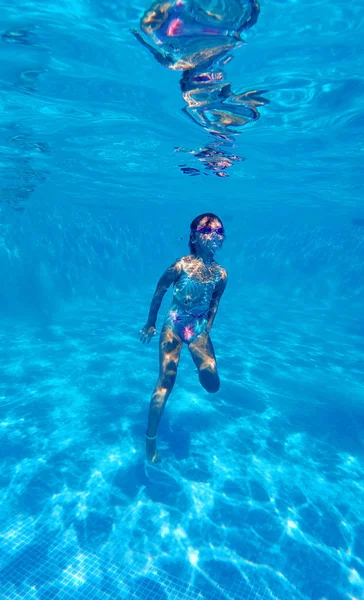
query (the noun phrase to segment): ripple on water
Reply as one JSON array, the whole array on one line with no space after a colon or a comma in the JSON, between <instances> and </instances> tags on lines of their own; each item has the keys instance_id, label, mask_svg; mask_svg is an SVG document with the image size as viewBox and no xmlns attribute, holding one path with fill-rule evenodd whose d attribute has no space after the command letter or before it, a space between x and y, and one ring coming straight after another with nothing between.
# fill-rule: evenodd
<instances>
[{"instance_id":1,"label":"ripple on water","mask_svg":"<svg viewBox=\"0 0 364 600\"><path fill-rule=\"evenodd\" d=\"M86 110L78 107L74 105L63 105L47 104L38 108L39 112L44 115L49 116L69 117L79 119L94 119L97 113Z\"/></svg>"}]
</instances>

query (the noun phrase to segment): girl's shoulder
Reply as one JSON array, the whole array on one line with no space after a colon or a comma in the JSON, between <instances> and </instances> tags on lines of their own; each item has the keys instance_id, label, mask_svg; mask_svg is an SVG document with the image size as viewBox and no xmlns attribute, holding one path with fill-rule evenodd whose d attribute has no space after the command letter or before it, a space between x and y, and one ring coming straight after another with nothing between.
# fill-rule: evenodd
<instances>
[{"instance_id":1,"label":"girl's shoulder","mask_svg":"<svg viewBox=\"0 0 364 600\"><path fill-rule=\"evenodd\" d=\"M176 263L178 264L183 268L187 265L192 263L195 259L196 260L193 256L194 255L186 255L176 259Z\"/></svg>"},{"instance_id":2,"label":"girl's shoulder","mask_svg":"<svg viewBox=\"0 0 364 600\"><path fill-rule=\"evenodd\" d=\"M196 257L194 255L190 254L187 255L181 256L179 260L189 261L189 262L193 260L196 260Z\"/></svg>"},{"instance_id":3,"label":"girl's shoulder","mask_svg":"<svg viewBox=\"0 0 364 600\"><path fill-rule=\"evenodd\" d=\"M226 269L221 265L216 262L215 263L216 267L216 271L218 278L219 282L221 280L227 280L227 276L228 277Z\"/></svg>"},{"instance_id":4,"label":"girl's shoulder","mask_svg":"<svg viewBox=\"0 0 364 600\"><path fill-rule=\"evenodd\" d=\"M182 274L185 269L186 264L185 259L189 257L182 256L184 257L179 257L175 259L171 268L177 273L178 277Z\"/></svg>"},{"instance_id":5,"label":"girl's shoulder","mask_svg":"<svg viewBox=\"0 0 364 600\"><path fill-rule=\"evenodd\" d=\"M217 269L223 272L226 272L225 268L220 264L217 261L213 260L213 264L215 265L216 269Z\"/></svg>"}]
</instances>

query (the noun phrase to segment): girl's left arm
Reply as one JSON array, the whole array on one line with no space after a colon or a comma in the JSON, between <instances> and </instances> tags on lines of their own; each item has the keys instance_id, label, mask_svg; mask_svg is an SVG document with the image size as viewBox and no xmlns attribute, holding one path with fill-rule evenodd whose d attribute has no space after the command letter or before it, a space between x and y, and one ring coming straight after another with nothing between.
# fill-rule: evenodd
<instances>
[{"instance_id":1,"label":"girl's left arm","mask_svg":"<svg viewBox=\"0 0 364 600\"><path fill-rule=\"evenodd\" d=\"M206 330L208 334L211 330L215 317L217 313L220 300L225 290L227 283L228 278L227 273L225 269L221 268L221 277L214 290L210 304L207 320L207 326Z\"/></svg>"}]
</instances>

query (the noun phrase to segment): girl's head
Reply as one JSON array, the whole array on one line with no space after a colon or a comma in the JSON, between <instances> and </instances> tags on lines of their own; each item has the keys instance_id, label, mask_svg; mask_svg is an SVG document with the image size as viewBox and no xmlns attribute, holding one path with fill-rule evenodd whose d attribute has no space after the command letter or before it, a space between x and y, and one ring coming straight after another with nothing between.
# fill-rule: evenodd
<instances>
[{"instance_id":1,"label":"girl's head","mask_svg":"<svg viewBox=\"0 0 364 600\"><path fill-rule=\"evenodd\" d=\"M203 213L195 218L190 225L190 233L189 246L191 254L196 254L201 250L205 252L213 253L221 247L224 239L225 233L224 227L222 221L213 213Z\"/></svg>"}]
</instances>

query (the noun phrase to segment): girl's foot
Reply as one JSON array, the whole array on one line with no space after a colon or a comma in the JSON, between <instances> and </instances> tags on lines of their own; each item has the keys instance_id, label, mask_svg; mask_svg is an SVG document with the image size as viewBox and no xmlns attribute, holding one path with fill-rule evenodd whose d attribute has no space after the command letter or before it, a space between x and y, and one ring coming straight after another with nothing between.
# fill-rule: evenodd
<instances>
[{"instance_id":1,"label":"girl's foot","mask_svg":"<svg viewBox=\"0 0 364 600\"><path fill-rule=\"evenodd\" d=\"M155 463L159 461L158 450L157 452L156 443L156 436L152 437L151 438L146 435L146 457L148 461L148 462Z\"/></svg>"}]
</instances>

